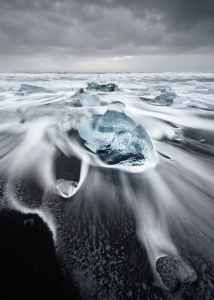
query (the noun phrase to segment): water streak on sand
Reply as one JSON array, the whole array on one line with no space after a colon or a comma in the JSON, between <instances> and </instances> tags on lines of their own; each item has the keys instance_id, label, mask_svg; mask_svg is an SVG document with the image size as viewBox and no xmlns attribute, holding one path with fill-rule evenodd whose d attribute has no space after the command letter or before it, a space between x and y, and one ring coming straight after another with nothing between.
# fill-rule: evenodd
<instances>
[{"instance_id":1,"label":"water streak on sand","mask_svg":"<svg viewBox=\"0 0 214 300\"><path fill-rule=\"evenodd\" d=\"M213 74L181 73L147 74L14 74L11 80L11 74L1 73L0 84L2 88L14 88L18 90L21 83L37 85L55 91L54 95L37 94L19 95L10 91L0 94L0 173L6 182L3 195L8 202L9 207L25 213L37 213L47 224L59 249L61 240L59 226L59 216L54 214L50 204L54 201L65 208L66 213L72 210L75 204L75 217L80 219L92 209L91 215L88 215L91 231L96 237L95 218L101 223L104 215L109 211L120 211L121 199L133 216L138 239L145 249L154 274L159 279L155 267L157 258L166 255L179 258L192 266L199 273L204 262L208 268L214 265L214 257L212 251L214 244L214 226L212 221L214 217L214 167L214 132L213 125L214 113L211 109L214 104L214 95L195 88L202 80L208 91L214 89ZM100 157L85 148L76 130L77 123L96 114L103 114L111 101L121 101L126 104L125 113L145 128L153 143L156 161L149 165L137 167L112 166L104 164ZM71 159L79 159L81 163L79 182L73 194L59 200L56 188L56 163L59 152ZM70 96L79 88L86 88L86 83L91 81L102 83L115 82L121 90L113 93L98 93L102 103L102 107L73 107ZM172 105L168 107L155 105L147 89L149 85L171 85L178 96ZM21 189L26 187L25 182L26 178L36 183L41 191L41 203L27 199L25 191L17 196L13 189L13 182L20 180ZM113 225L114 221L110 215L103 227L103 232ZM113 180L113 185L108 186L108 180ZM72 173L71 169L70 175L64 172L68 178ZM105 212L103 207L108 207ZM70 247L68 241L66 247Z\"/></svg>"}]
</instances>

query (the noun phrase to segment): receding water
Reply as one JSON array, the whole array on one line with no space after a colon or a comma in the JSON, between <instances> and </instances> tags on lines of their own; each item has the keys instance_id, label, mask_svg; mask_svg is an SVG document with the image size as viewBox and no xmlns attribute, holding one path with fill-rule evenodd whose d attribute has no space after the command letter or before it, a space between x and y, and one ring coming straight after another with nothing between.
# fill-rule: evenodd
<instances>
[{"instance_id":1,"label":"receding water","mask_svg":"<svg viewBox=\"0 0 214 300\"><path fill-rule=\"evenodd\" d=\"M214 73L108 73L104 74L16 73L0 73L0 87L7 89L11 88L18 90L22 84L30 84L53 90L54 94L35 94L21 95L14 91L0 92L0 167L2 196L0 208L12 208L26 213L35 212L46 222L53 234L56 250L63 267L80 286L82 299L168 299L213 299L214 279L213 273L214 261L214 98ZM137 167L113 166L106 165L96 154L88 151L79 137L76 129L77 123L90 117L94 114L104 114L110 101L121 101L126 105L125 113L135 121L137 125L141 124L146 130L153 144L155 155L155 163ZM156 260L164 255L179 259L195 270L199 281L194 286L184 285L172 293L166 291L156 270ZM73 94L80 88L86 88L88 81L100 83L113 82L119 86L120 91L108 93L95 92L102 102L101 107L72 107L69 103ZM149 93L147 88L156 85L169 85L178 95L172 106L154 105L154 95ZM79 182L75 191L67 195L60 194L56 187L57 179Z\"/></svg>"}]
</instances>

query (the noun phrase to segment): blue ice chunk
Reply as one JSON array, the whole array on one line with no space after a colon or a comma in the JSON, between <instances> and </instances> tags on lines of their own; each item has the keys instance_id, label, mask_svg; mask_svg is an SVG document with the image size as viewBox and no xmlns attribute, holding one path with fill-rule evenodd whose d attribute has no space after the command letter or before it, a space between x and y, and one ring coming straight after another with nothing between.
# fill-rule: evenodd
<instances>
[{"instance_id":1,"label":"blue ice chunk","mask_svg":"<svg viewBox=\"0 0 214 300\"><path fill-rule=\"evenodd\" d=\"M5 89L0 87L0 93L8 91Z\"/></svg>"},{"instance_id":2,"label":"blue ice chunk","mask_svg":"<svg viewBox=\"0 0 214 300\"><path fill-rule=\"evenodd\" d=\"M80 103L84 106L100 106L101 101L100 100L99 98L93 95L86 94L82 94L82 96L79 101L80 101Z\"/></svg>"},{"instance_id":3,"label":"blue ice chunk","mask_svg":"<svg viewBox=\"0 0 214 300\"><path fill-rule=\"evenodd\" d=\"M95 116L91 119L85 120L79 123L78 123L77 127L80 137L86 141L85 146L95 153L99 153L104 152L108 150L114 137L115 133L116 132L102 132L97 128L97 124L101 117L95 117Z\"/></svg>"},{"instance_id":4,"label":"blue ice chunk","mask_svg":"<svg viewBox=\"0 0 214 300\"><path fill-rule=\"evenodd\" d=\"M123 112L125 105L118 101L114 101L116 102L112 102L108 105L108 109L102 117L98 120L97 125L97 129L102 132L114 132L127 131L131 131L134 129L136 125L134 121Z\"/></svg>"},{"instance_id":5,"label":"blue ice chunk","mask_svg":"<svg viewBox=\"0 0 214 300\"><path fill-rule=\"evenodd\" d=\"M136 126L135 122L123 112L125 106L123 103L116 101L117 102L112 102L108 105L108 109L102 116L98 115L93 116L93 118L80 122L77 127L80 137L86 141L85 146L95 153L102 154L104 162L108 164L116 164L133 166L145 164L147 162L152 162L155 160L153 147L150 139L144 128L140 125Z\"/></svg>"},{"instance_id":6,"label":"blue ice chunk","mask_svg":"<svg viewBox=\"0 0 214 300\"><path fill-rule=\"evenodd\" d=\"M90 82L92 83L88 83L87 90L97 91L108 92L119 91L119 89L117 85L113 83L106 84L102 84L100 85L94 82Z\"/></svg>"},{"instance_id":7,"label":"blue ice chunk","mask_svg":"<svg viewBox=\"0 0 214 300\"><path fill-rule=\"evenodd\" d=\"M125 131L132 131L136 125L134 121L123 112L124 107L126 106L122 103L117 101L115 102L111 102L108 106L108 110L101 116L95 117L95 116L91 119L80 122L77 126L78 131L81 137L86 141L85 146L89 148L92 151L96 153L104 152L108 151L114 138L116 132Z\"/></svg>"},{"instance_id":8,"label":"blue ice chunk","mask_svg":"<svg viewBox=\"0 0 214 300\"><path fill-rule=\"evenodd\" d=\"M119 101L114 101L108 104L108 110L120 112L122 112L120 113L124 112L125 106L126 108L125 104Z\"/></svg>"},{"instance_id":9,"label":"blue ice chunk","mask_svg":"<svg viewBox=\"0 0 214 300\"><path fill-rule=\"evenodd\" d=\"M162 94L156 97L155 98L155 103L162 105L166 105L167 106L173 103L174 99L178 96L173 92L165 92L167 93L162 93Z\"/></svg>"},{"instance_id":10,"label":"blue ice chunk","mask_svg":"<svg viewBox=\"0 0 214 300\"><path fill-rule=\"evenodd\" d=\"M87 92L86 94L82 88L78 90L72 97L73 98L77 101L79 101L80 104L85 107L90 106L100 106L101 102L99 98L97 96L88 94Z\"/></svg>"},{"instance_id":11,"label":"blue ice chunk","mask_svg":"<svg viewBox=\"0 0 214 300\"><path fill-rule=\"evenodd\" d=\"M111 145L111 150L108 156L105 160L106 163L111 164L128 165L135 166L144 164L146 162L153 162L155 159L154 153L153 146L149 137L142 125L138 125L132 132L120 132L116 134L113 141Z\"/></svg>"},{"instance_id":12,"label":"blue ice chunk","mask_svg":"<svg viewBox=\"0 0 214 300\"><path fill-rule=\"evenodd\" d=\"M54 93L54 92L45 88L41 87L35 86L24 84L22 84L21 87L20 91L22 92L29 93Z\"/></svg>"},{"instance_id":13,"label":"blue ice chunk","mask_svg":"<svg viewBox=\"0 0 214 300\"><path fill-rule=\"evenodd\" d=\"M204 92L204 94L214 94L214 89L209 89L209 90Z\"/></svg>"}]
</instances>

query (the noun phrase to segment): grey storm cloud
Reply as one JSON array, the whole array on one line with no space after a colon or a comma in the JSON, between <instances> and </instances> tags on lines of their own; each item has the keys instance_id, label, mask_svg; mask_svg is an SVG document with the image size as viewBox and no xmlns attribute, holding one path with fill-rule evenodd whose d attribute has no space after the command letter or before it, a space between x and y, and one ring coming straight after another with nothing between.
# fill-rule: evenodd
<instances>
[{"instance_id":1,"label":"grey storm cloud","mask_svg":"<svg viewBox=\"0 0 214 300\"><path fill-rule=\"evenodd\" d=\"M214 0L208 0L94 0L64 0L60 1L52 0L0 0L0 56L11 56L50 55L64 57L71 55L81 57L102 57L127 56L147 54L151 55L170 54L180 54L191 53L200 54L213 53L214 45Z\"/></svg>"}]
</instances>

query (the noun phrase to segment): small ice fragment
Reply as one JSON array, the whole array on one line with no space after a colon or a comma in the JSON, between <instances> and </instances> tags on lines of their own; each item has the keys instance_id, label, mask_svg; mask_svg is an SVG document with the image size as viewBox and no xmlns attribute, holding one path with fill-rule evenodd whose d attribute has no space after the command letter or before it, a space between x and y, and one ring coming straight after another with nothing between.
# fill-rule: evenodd
<instances>
[{"instance_id":1,"label":"small ice fragment","mask_svg":"<svg viewBox=\"0 0 214 300\"><path fill-rule=\"evenodd\" d=\"M0 87L0 93L6 92L7 90L3 88Z\"/></svg>"},{"instance_id":2,"label":"small ice fragment","mask_svg":"<svg viewBox=\"0 0 214 300\"><path fill-rule=\"evenodd\" d=\"M115 101L108 104L108 110L113 110L119 112L123 113L122 112L124 111L125 107L126 107L124 103L117 101Z\"/></svg>"},{"instance_id":3,"label":"small ice fragment","mask_svg":"<svg viewBox=\"0 0 214 300\"><path fill-rule=\"evenodd\" d=\"M63 179L58 179L56 183L56 187L58 190L61 196L66 198L70 197L74 194L76 189L78 185L78 182L65 180Z\"/></svg>"},{"instance_id":4,"label":"small ice fragment","mask_svg":"<svg viewBox=\"0 0 214 300\"><path fill-rule=\"evenodd\" d=\"M101 101L100 100L99 98L94 95L92 95L85 93L83 89L82 88L78 90L72 97L73 98L81 103L81 105L85 107L90 106L100 106Z\"/></svg>"},{"instance_id":5,"label":"small ice fragment","mask_svg":"<svg viewBox=\"0 0 214 300\"><path fill-rule=\"evenodd\" d=\"M166 105L167 106L173 103L174 99L178 96L173 92L165 92L167 93L162 93L162 94L156 97L155 98L155 103L162 105Z\"/></svg>"},{"instance_id":6,"label":"small ice fragment","mask_svg":"<svg viewBox=\"0 0 214 300\"><path fill-rule=\"evenodd\" d=\"M54 93L54 92L45 88L41 87L35 86L24 84L22 84L21 87L20 92L33 93Z\"/></svg>"},{"instance_id":7,"label":"small ice fragment","mask_svg":"<svg viewBox=\"0 0 214 300\"><path fill-rule=\"evenodd\" d=\"M14 89L14 88L10 88L9 87L8 92L17 92L19 91Z\"/></svg>"},{"instance_id":8,"label":"small ice fragment","mask_svg":"<svg viewBox=\"0 0 214 300\"><path fill-rule=\"evenodd\" d=\"M200 139L199 141L200 143L204 143L205 141L205 139Z\"/></svg>"},{"instance_id":9,"label":"small ice fragment","mask_svg":"<svg viewBox=\"0 0 214 300\"><path fill-rule=\"evenodd\" d=\"M100 106L100 102L101 103L99 98L93 95L83 94L81 98L80 97L80 102L84 107L91 106Z\"/></svg>"},{"instance_id":10,"label":"small ice fragment","mask_svg":"<svg viewBox=\"0 0 214 300\"><path fill-rule=\"evenodd\" d=\"M208 89L208 87L202 86L196 86L195 89Z\"/></svg>"},{"instance_id":11,"label":"small ice fragment","mask_svg":"<svg viewBox=\"0 0 214 300\"><path fill-rule=\"evenodd\" d=\"M106 92L110 92L117 91L119 90L117 85L113 83L106 84L102 84L100 85L94 82L90 82L92 83L88 83L87 90L99 91Z\"/></svg>"},{"instance_id":12,"label":"small ice fragment","mask_svg":"<svg viewBox=\"0 0 214 300\"><path fill-rule=\"evenodd\" d=\"M81 94L85 93L84 89L82 88L81 87L78 91L79 94Z\"/></svg>"},{"instance_id":13,"label":"small ice fragment","mask_svg":"<svg viewBox=\"0 0 214 300\"><path fill-rule=\"evenodd\" d=\"M32 218L27 220L26 220L22 223L25 225L29 223L30 223L31 227L34 225L34 219Z\"/></svg>"},{"instance_id":14,"label":"small ice fragment","mask_svg":"<svg viewBox=\"0 0 214 300\"><path fill-rule=\"evenodd\" d=\"M214 94L214 89L209 89L209 90L204 92L204 94Z\"/></svg>"},{"instance_id":15,"label":"small ice fragment","mask_svg":"<svg viewBox=\"0 0 214 300\"><path fill-rule=\"evenodd\" d=\"M84 94L85 93L83 88L80 88L80 90L79 88L75 94L70 97L72 98L79 98L81 94Z\"/></svg>"},{"instance_id":16,"label":"small ice fragment","mask_svg":"<svg viewBox=\"0 0 214 300\"><path fill-rule=\"evenodd\" d=\"M148 91L153 92L159 92L164 93L169 92L171 91L171 87L166 85L167 86L151 86L147 88Z\"/></svg>"}]
</instances>

